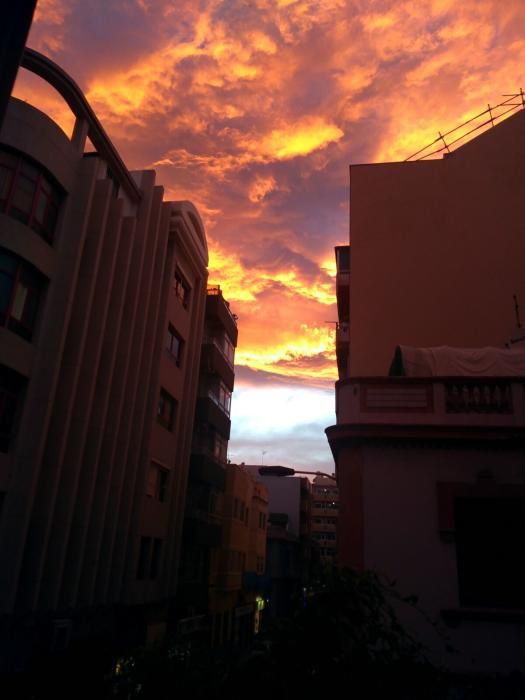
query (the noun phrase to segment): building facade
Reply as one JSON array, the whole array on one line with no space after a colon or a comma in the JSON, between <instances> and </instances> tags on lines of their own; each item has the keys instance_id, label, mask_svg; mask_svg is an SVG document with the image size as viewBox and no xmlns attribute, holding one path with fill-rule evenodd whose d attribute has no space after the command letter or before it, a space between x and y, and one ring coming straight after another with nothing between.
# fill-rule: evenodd
<instances>
[{"instance_id":1,"label":"building facade","mask_svg":"<svg viewBox=\"0 0 525 700\"><path fill-rule=\"evenodd\" d=\"M255 481L245 469L228 463L227 452L231 424L230 415L231 396L234 386L234 355L237 342L237 321L219 287L209 287L207 292L204 331L200 360L199 388L195 416L184 528L183 563L178 595L179 620L178 629L181 638L194 636L216 647L246 645L253 636L256 627L258 583L265 568L267 500L266 489Z\"/></svg>"},{"instance_id":2,"label":"building facade","mask_svg":"<svg viewBox=\"0 0 525 700\"><path fill-rule=\"evenodd\" d=\"M2 278L0 328L0 597L1 601L0 654L4 670L25 666L34 657L89 638L118 645L121 633L132 643L159 636L164 629L177 578L184 501L198 373L195 353L200 346L205 306L208 255L204 230L198 213L190 202L165 202L153 171L129 172L76 84L55 63L27 49L22 64L54 86L68 103L76 119L71 140L43 112L12 98L0 135L0 274ZM87 138L96 150L86 152ZM183 349L177 358L176 341ZM186 295L181 297L181 276Z\"/></svg>"},{"instance_id":3,"label":"building facade","mask_svg":"<svg viewBox=\"0 0 525 700\"><path fill-rule=\"evenodd\" d=\"M525 241L521 234L520 205L525 195L525 111L520 111L440 160L355 166L351 168L351 259L336 248L338 306L341 322L348 323L348 335L337 344L339 379L336 385L336 424L326 430L333 453L340 496L338 549L339 565L375 570L396 581L401 594L416 594L427 619L411 607L400 610L403 621L442 665L464 672L507 672L524 669L525 611L525 580L521 554L525 506L525 403L523 363L516 338L520 327L516 304L525 297L525 279L521 270ZM422 348L407 354L433 360L410 372L406 363L399 376L389 376L389 367L399 368L399 346ZM437 624L444 636L438 636L429 620ZM457 651L448 654L447 643Z\"/></svg>"},{"instance_id":4,"label":"building facade","mask_svg":"<svg viewBox=\"0 0 525 700\"><path fill-rule=\"evenodd\" d=\"M246 469L268 490L267 564L264 574L264 584L265 596L269 603L268 616L277 617L289 615L295 608L302 595L302 591L310 584L313 574L317 574L318 547L312 536L312 486L307 477L260 475L258 465L244 465Z\"/></svg>"},{"instance_id":5,"label":"building facade","mask_svg":"<svg viewBox=\"0 0 525 700\"><path fill-rule=\"evenodd\" d=\"M316 476L313 481L312 488L311 527L311 538L318 543L321 566L330 567L337 563L337 527L339 508L339 492L335 478L333 479L323 476Z\"/></svg>"}]
</instances>

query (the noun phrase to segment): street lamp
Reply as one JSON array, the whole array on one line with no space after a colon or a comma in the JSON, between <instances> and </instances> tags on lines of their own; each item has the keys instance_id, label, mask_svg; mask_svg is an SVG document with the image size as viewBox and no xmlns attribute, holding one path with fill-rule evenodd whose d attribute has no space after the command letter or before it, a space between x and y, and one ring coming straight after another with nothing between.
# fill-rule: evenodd
<instances>
[{"instance_id":1,"label":"street lamp","mask_svg":"<svg viewBox=\"0 0 525 700\"><path fill-rule=\"evenodd\" d=\"M294 469L289 467L281 466L262 466L257 470L261 476L275 476L280 477L293 476L296 474L302 474L325 477L335 481L334 476L328 474L320 471L312 472Z\"/></svg>"}]
</instances>

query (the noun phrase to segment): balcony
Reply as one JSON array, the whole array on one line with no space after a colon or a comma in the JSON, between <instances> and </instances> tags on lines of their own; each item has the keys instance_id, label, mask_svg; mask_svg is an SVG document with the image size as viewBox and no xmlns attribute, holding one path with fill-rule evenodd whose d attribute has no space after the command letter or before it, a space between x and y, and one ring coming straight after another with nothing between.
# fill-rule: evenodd
<instances>
[{"instance_id":1,"label":"balcony","mask_svg":"<svg viewBox=\"0 0 525 700\"><path fill-rule=\"evenodd\" d=\"M190 459L190 463L189 478L190 482L201 482L212 486L219 491L224 491L226 484L226 476L225 469L216 461L207 454L201 454L193 452Z\"/></svg>"},{"instance_id":2,"label":"balcony","mask_svg":"<svg viewBox=\"0 0 525 700\"><path fill-rule=\"evenodd\" d=\"M222 527L217 517L209 514L205 511L194 508L186 509L184 524L183 538L187 543L210 548L216 548L220 546L222 537Z\"/></svg>"},{"instance_id":3,"label":"balcony","mask_svg":"<svg viewBox=\"0 0 525 700\"><path fill-rule=\"evenodd\" d=\"M210 341L203 343L201 357L201 369L210 374L214 374L220 377L229 390L233 392L234 382L234 370L215 343Z\"/></svg>"},{"instance_id":4,"label":"balcony","mask_svg":"<svg viewBox=\"0 0 525 700\"><path fill-rule=\"evenodd\" d=\"M500 431L504 429L525 433L525 378L517 377L500 378L496 377L459 377L405 378L359 378L342 380L336 384L336 410L338 427L344 425L359 428L374 426L395 430L404 426L422 429L426 427L446 428L452 431L478 429Z\"/></svg>"},{"instance_id":5,"label":"balcony","mask_svg":"<svg viewBox=\"0 0 525 700\"><path fill-rule=\"evenodd\" d=\"M237 325L237 318L231 311L228 303L223 297L219 286L215 287L208 287L207 291L206 308L206 318L216 325L220 326L225 329L228 335L236 347L238 334Z\"/></svg>"},{"instance_id":6,"label":"balcony","mask_svg":"<svg viewBox=\"0 0 525 700\"><path fill-rule=\"evenodd\" d=\"M207 423L215 427L216 429L224 438L229 439L230 435L231 422L229 418L223 410L209 397L199 397L197 401L196 412L196 417L198 421Z\"/></svg>"}]
</instances>

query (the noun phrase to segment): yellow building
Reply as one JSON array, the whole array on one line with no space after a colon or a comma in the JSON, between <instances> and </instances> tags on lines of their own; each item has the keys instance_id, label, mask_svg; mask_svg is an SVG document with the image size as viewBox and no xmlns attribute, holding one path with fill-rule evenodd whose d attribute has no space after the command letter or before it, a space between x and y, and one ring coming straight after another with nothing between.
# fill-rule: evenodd
<instances>
[{"instance_id":1,"label":"yellow building","mask_svg":"<svg viewBox=\"0 0 525 700\"><path fill-rule=\"evenodd\" d=\"M226 468L226 486L223 505L222 545L212 559L210 583L210 613L212 617L212 639L215 646L227 643L242 646L250 640L255 632L258 590L257 582L264 572L266 552L266 530L268 511L268 497L266 488L255 480L251 474L241 466L228 464Z\"/></svg>"}]
</instances>

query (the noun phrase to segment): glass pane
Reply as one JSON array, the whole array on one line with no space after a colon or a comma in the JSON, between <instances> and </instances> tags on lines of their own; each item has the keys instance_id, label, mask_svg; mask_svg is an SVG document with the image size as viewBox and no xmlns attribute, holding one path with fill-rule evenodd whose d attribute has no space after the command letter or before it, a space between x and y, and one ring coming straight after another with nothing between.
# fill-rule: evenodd
<instances>
[{"instance_id":1,"label":"glass pane","mask_svg":"<svg viewBox=\"0 0 525 700\"><path fill-rule=\"evenodd\" d=\"M12 306L10 316L18 321L22 321L25 305L29 290L24 286L22 284L18 284L16 288Z\"/></svg>"}]
</instances>

